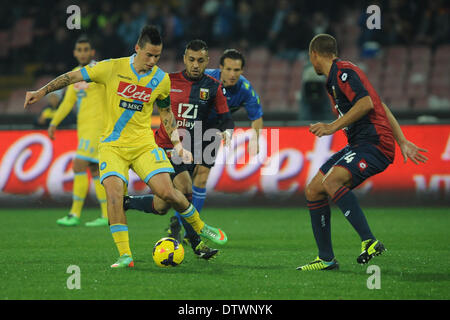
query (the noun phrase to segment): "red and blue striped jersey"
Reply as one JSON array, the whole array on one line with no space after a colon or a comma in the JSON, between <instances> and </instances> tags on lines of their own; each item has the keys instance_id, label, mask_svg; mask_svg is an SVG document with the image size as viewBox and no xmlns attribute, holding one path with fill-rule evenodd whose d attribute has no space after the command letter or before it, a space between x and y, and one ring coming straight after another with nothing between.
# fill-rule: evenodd
<instances>
[{"instance_id":1,"label":"red and blue striped jersey","mask_svg":"<svg viewBox=\"0 0 450 320\"><path fill-rule=\"evenodd\" d=\"M213 111L220 115L229 113L226 97L224 96L221 83L217 80L210 76L205 74L201 79L194 81L188 78L184 71L180 72L169 74L171 84L170 93L171 106L178 128L185 129L190 132L192 138L194 138L195 126L202 125L201 133L208 129L206 123L210 115ZM156 133L156 142L160 147L167 148L172 148L173 146L169 137L162 123Z\"/></svg>"},{"instance_id":2,"label":"red and blue striped jersey","mask_svg":"<svg viewBox=\"0 0 450 320\"><path fill-rule=\"evenodd\" d=\"M327 79L326 86L331 101L334 106L333 112L339 117L346 114L356 103L360 99L369 95L373 103L374 107L370 112L344 129L349 145L359 145L369 143L375 145L392 163L395 155L395 142L392 130L381 100L377 93L362 70L351 62L338 59L334 59Z\"/></svg>"}]
</instances>

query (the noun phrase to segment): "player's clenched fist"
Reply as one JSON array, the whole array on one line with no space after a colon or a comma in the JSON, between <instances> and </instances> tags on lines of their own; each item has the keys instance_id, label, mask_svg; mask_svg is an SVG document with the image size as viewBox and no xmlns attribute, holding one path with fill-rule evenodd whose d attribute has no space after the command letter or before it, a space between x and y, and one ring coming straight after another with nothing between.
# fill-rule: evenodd
<instances>
[{"instance_id":1,"label":"player's clenched fist","mask_svg":"<svg viewBox=\"0 0 450 320\"><path fill-rule=\"evenodd\" d=\"M183 163L190 163L193 161L193 157L191 152L183 148L183 147L180 141L174 145L174 150L178 156L182 159Z\"/></svg>"},{"instance_id":2,"label":"player's clenched fist","mask_svg":"<svg viewBox=\"0 0 450 320\"><path fill-rule=\"evenodd\" d=\"M332 125L331 124L321 123L318 123L314 124L310 124L310 126L309 131L315 135L319 137L325 136L326 135L330 135L334 133L335 131Z\"/></svg>"},{"instance_id":3,"label":"player's clenched fist","mask_svg":"<svg viewBox=\"0 0 450 320\"><path fill-rule=\"evenodd\" d=\"M30 91L26 92L25 102L24 104L24 108L26 108L28 104L29 105L35 103L41 99L45 94L40 90L36 91Z\"/></svg>"},{"instance_id":4,"label":"player's clenched fist","mask_svg":"<svg viewBox=\"0 0 450 320\"><path fill-rule=\"evenodd\" d=\"M228 131L230 130L224 130L223 132L219 132L217 133L221 138L223 141L225 147L229 147L231 143L231 136L232 136L231 132Z\"/></svg>"}]
</instances>

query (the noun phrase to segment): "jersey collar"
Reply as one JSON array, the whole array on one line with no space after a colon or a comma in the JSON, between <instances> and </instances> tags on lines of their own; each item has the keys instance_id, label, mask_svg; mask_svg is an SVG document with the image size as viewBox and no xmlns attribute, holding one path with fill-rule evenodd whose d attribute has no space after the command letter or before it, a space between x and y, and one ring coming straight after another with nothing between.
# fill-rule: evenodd
<instances>
[{"instance_id":1,"label":"jersey collar","mask_svg":"<svg viewBox=\"0 0 450 320\"><path fill-rule=\"evenodd\" d=\"M337 64L336 64L340 59L338 58L334 58L336 59L333 59L332 65L329 72L326 83L327 86L331 85L331 80L336 72L337 68Z\"/></svg>"},{"instance_id":2,"label":"jersey collar","mask_svg":"<svg viewBox=\"0 0 450 320\"><path fill-rule=\"evenodd\" d=\"M143 74L139 74L134 67L134 65L133 65L136 54L136 53L130 56L130 66L133 72L136 76L138 79L138 81L142 78L147 76L151 74L153 70L153 68L148 71L147 73Z\"/></svg>"}]
</instances>

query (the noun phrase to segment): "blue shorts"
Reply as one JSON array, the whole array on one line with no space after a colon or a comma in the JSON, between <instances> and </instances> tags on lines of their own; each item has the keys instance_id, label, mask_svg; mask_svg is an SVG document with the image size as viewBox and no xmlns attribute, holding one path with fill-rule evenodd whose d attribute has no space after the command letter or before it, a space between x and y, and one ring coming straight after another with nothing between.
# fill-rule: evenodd
<instances>
[{"instance_id":1,"label":"blue shorts","mask_svg":"<svg viewBox=\"0 0 450 320\"><path fill-rule=\"evenodd\" d=\"M377 147L371 144L352 146L348 145L336 153L321 166L320 170L325 176L332 167L337 166L345 168L352 175L352 182L350 188L353 189L370 177L379 173L385 170L391 162L389 160Z\"/></svg>"}]
</instances>

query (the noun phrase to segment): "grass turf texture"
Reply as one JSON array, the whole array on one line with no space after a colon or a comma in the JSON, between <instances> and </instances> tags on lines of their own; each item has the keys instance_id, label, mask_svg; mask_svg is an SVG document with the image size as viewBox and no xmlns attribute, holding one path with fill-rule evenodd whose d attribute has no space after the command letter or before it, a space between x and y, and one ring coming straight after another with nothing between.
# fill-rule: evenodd
<instances>
[{"instance_id":1,"label":"grass turf texture","mask_svg":"<svg viewBox=\"0 0 450 320\"><path fill-rule=\"evenodd\" d=\"M230 241L224 246L211 245L220 249L220 255L213 261L199 260L186 245L185 261L177 268L161 269L154 264L151 254L154 243L165 235L164 229L168 224L169 216L161 217L130 211L128 217L131 247L135 262L135 269L111 270L109 266L116 261L118 254L108 227L86 228L83 223L97 217L100 213L94 209L84 209L81 226L69 228L58 226L55 221L67 212L63 209L0 210L1 217L0 232L2 241L0 299L192 299L272 300L311 299L450 299L450 272L448 231L450 227L448 208L436 209L414 208L366 209L365 212L373 232L387 247L388 251L372 260L381 269L381 289L368 290L367 285L367 265L362 266L355 263L360 250L360 239L337 208L332 208L332 230L334 250L341 267L339 271L299 272L295 268L314 259L317 254L307 210L291 208L276 209L250 208L215 209L207 208L202 214L207 223L225 229ZM81 289L68 290L66 282L70 274L66 272L69 265L78 265L81 271Z\"/></svg>"}]
</instances>

